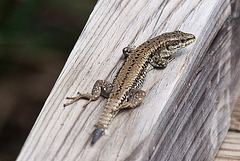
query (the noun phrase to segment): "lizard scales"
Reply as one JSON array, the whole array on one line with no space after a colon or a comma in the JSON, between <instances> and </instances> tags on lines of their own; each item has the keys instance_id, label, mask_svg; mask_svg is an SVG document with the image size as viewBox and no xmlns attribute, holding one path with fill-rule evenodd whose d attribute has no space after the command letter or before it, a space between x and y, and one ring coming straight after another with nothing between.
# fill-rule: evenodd
<instances>
[{"instance_id":1,"label":"lizard scales","mask_svg":"<svg viewBox=\"0 0 240 161\"><path fill-rule=\"evenodd\" d=\"M128 57L119 71L112 84L108 82L100 80L97 81L94 86L91 94L80 94L76 97L67 97L67 99L72 99L72 101L64 105L65 106L69 105L73 103L82 98L90 100L84 105L84 107L91 101L97 100L101 95L109 99L108 100L103 112L98 122L95 126L96 128L93 134L93 138L91 144L94 144L97 140L104 132L113 119L121 109L126 108L134 108L138 105L143 101L145 96L145 92L139 89L141 87L147 72L153 68L165 68L169 62L173 59L171 56L174 53L195 41L195 36L191 34L178 31L166 33L149 40L145 42L135 49L130 47L123 48L123 53Z\"/></svg>"}]
</instances>

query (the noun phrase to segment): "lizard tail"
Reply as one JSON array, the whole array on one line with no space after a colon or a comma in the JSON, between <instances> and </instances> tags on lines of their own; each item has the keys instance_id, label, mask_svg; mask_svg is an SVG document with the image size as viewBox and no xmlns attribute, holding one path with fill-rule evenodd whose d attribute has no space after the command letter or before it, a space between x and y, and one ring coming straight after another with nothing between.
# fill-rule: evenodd
<instances>
[{"instance_id":1,"label":"lizard tail","mask_svg":"<svg viewBox=\"0 0 240 161\"><path fill-rule=\"evenodd\" d=\"M93 145L100 137L103 133L103 130L100 128L98 128L94 131L93 136L91 143Z\"/></svg>"}]
</instances>

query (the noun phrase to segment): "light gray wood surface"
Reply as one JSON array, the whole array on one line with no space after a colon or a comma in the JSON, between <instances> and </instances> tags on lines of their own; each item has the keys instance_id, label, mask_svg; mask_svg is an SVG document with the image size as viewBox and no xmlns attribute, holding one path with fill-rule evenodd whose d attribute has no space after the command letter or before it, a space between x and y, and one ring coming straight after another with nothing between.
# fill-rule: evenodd
<instances>
[{"instance_id":1,"label":"light gray wood surface","mask_svg":"<svg viewBox=\"0 0 240 161\"><path fill-rule=\"evenodd\" d=\"M240 92L229 88L232 81L231 50L232 34L230 30L225 31L224 40L214 39L223 24L231 13L230 0L126 0L99 0L94 9L85 27L73 49L42 110L25 143L17 160L99 160L103 161L122 160L212 160L229 127L231 108L236 98L230 98L233 92L236 94ZM122 49L129 44L139 45L148 39L163 33L177 30L192 33L197 37L196 42L175 54L176 59L169 64L165 70L153 70L148 73L143 89L148 93L145 100L139 107L133 110L125 110L117 115L108 129L108 134L101 137L94 146L90 145L91 134L94 129L94 125L99 118L106 102L103 98L91 103L84 110L82 106L87 101L83 100L65 108L63 104L69 101L63 98L67 96L75 96L78 91L82 93L91 92L92 87L96 80L100 79L112 81L116 73L123 63ZM217 45L211 45L213 41L217 41ZM233 71L239 74L239 70Z\"/></svg>"}]
</instances>

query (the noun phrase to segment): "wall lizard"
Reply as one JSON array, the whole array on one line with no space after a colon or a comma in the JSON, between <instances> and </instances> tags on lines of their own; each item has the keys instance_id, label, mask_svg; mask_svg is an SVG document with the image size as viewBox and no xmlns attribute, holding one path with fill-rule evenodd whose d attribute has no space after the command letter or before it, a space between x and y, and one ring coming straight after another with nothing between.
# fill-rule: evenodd
<instances>
[{"instance_id":1,"label":"wall lizard","mask_svg":"<svg viewBox=\"0 0 240 161\"><path fill-rule=\"evenodd\" d=\"M82 98L88 100L84 107L88 105L92 101L96 100L101 96L108 98L107 103L101 116L98 122L95 126L96 128L93 133L93 137L91 143L94 144L107 128L113 119L121 109L128 108L134 108L143 102L146 94L143 90L139 89L142 85L147 72L154 68L165 68L170 61L173 60L172 54L192 43L195 41L195 36L191 34L178 31L173 32L165 33L161 35L151 39L145 42L136 48L131 47L129 46L123 49L123 53L127 58L118 73L113 82L114 83L110 83L102 80L97 80L93 87L91 95L90 93L84 94L78 93L78 97L67 97L67 99L72 99L72 101L68 103L64 104L64 107L69 105L73 103Z\"/></svg>"}]
</instances>

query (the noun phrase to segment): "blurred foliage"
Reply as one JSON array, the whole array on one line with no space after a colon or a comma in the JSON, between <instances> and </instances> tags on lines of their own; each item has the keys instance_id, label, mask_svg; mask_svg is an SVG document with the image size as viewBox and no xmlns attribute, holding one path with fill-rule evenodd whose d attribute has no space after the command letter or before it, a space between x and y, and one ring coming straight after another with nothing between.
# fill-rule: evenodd
<instances>
[{"instance_id":1,"label":"blurred foliage","mask_svg":"<svg viewBox=\"0 0 240 161\"><path fill-rule=\"evenodd\" d=\"M55 0L50 1L42 0L1 0L0 7L0 60L1 66L0 75L7 71L11 65L20 65L21 62L36 61L47 55L58 54L60 53L69 54L81 31L86 21L96 2L96 0L63 0L59 1Z\"/></svg>"},{"instance_id":2,"label":"blurred foliage","mask_svg":"<svg viewBox=\"0 0 240 161\"><path fill-rule=\"evenodd\" d=\"M1 0L0 7L0 96L2 101L0 101L0 161L15 160L42 107L68 56L79 36L97 0L63 0L59 1L55 0L50 1L42 0Z\"/></svg>"}]
</instances>

